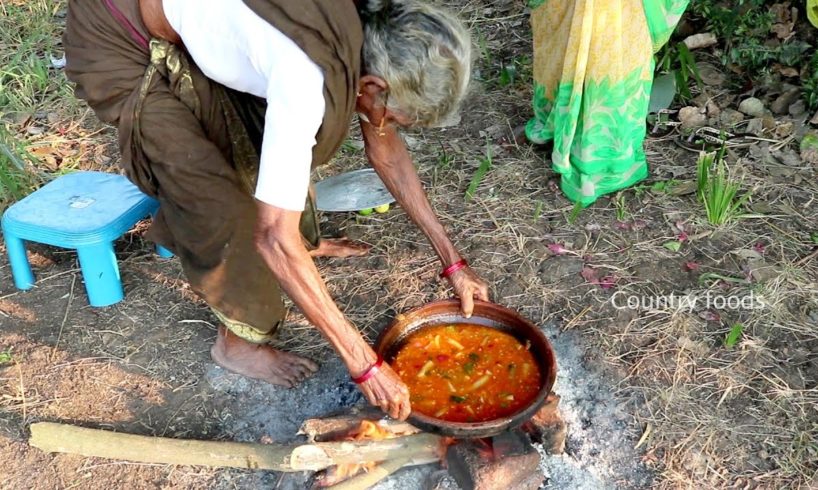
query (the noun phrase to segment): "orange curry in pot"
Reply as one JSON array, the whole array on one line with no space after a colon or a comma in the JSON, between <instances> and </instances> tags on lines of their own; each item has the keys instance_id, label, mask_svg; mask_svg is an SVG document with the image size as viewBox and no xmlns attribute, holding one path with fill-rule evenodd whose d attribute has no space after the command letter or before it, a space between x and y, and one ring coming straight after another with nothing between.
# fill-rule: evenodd
<instances>
[{"instance_id":1,"label":"orange curry in pot","mask_svg":"<svg viewBox=\"0 0 818 490\"><path fill-rule=\"evenodd\" d=\"M527 346L508 333L487 327L468 324L457 324L426 328L409 336L397 353L391 365L409 388L413 411L449 422L483 422L514 414L529 405L536 396L541 386L539 366Z\"/></svg>"}]
</instances>

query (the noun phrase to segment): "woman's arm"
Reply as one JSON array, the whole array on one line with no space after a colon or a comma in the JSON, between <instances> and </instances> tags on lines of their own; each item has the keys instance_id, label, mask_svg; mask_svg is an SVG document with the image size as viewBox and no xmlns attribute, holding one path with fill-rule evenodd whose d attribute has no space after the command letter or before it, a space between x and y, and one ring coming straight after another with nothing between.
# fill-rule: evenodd
<instances>
[{"instance_id":1,"label":"woman's arm","mask_svg":"<svg viewBox=\"0 0 818 490\"><path fill-rule=\"evenodd\" d=\"M299 230L300 212L287 210L259 202L258 207L259 213L255 234L255 242L259 252L278 280L282 288L312 324L316 326L338 353L353 377L358 376L375 363L377 356L371 347L366 343L357 329L346 319L333 300L311 257L305 248ZM371 404L381 407L394 418L405 419L411 411L407 387L387 364L383 364L379 372L359 386Z\"/></svg>"},{"instance_id":2,"label":"woman's arm","mask_svg":"<svg viewBox=\"0 0 818 490\"><path fill-rule=\"evenodd\" d=\"M431 207L408 151L395 126L390 124L381 128L362 120L361 127L368 159L388 189L414 222L427 237L441 261L442 269L462 259ZM449 277L457 294L461 299L463 312L468 317L473 312L473 298L488 301L488 285L466 266Z\"/></svg>"}]
</instances>

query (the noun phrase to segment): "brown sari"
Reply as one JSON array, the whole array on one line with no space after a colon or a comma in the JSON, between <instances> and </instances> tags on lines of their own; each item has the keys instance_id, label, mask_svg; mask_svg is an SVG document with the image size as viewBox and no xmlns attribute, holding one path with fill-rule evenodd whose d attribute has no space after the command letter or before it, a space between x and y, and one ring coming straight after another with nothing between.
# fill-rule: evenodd
<instances>
[{"instance_id":1,"label":"brown sari","mask_svg":"<svg viewBox=\"0 0 818 490\"><path fill-rule=\"evenodd\" d=\"M213 308L219 318L241 336L256 343L267 340L286 315L277 281L254 247L253 234L257 210L253 195L257 174L266 103L261 99L226 88L206 78L181 48L149 37L135 0L70 0L64 42L67 62L66 74L76 85L76 96L86 100L101 120L117 126L122 157L120 164L128 178L144 192L158 199L161 207L147 236L177 254L192 288ZM345 138L354 109L359 74L362 30L353 2L334 0L245 0L249 7L300 46L324 72L326 112L313 152L313 167L329 162ZM300 227L306 245L315 247L320 236L312 200L308 199Z\"/></svg>"}]
</instances>

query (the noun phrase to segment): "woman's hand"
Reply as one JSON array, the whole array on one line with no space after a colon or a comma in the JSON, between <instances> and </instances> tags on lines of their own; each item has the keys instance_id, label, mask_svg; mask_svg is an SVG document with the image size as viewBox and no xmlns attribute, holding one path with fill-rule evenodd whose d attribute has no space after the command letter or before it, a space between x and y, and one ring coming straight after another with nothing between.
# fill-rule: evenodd
<instances>
[{"instance_id":1,"label":"woman's hand","mask_svg":"<svg viewBox=\"0 0 818 490\"><path fill-rule=\"evenodd\" d=\"M375 406L378 406L392 418L398 420L405 420L411 412L409 393L407 386L403 383L399 377L388 364L383 363L377 373L359 385L359 387L370 403Z\"/></svg>"},{"instance_id":2,"label":"woman's hand","mask_svg":"<svg viewBox=\"0 0 818 490\"><path fill-rule=\"evenodd\" d=\"M461 309L463 313L467 318L471 317L474 307L474 298L484 301L489 301L488 284L484 281L471 269L467 266L455 272L448 278L455 291L455 293L461 300Z\"/></svg>"}]
</instances>

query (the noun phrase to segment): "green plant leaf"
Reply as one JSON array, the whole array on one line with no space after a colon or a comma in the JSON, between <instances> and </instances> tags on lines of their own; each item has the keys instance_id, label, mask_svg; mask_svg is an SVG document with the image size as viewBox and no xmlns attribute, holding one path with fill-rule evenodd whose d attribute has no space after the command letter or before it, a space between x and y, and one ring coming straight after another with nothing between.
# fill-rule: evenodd
<instances>
[{"instance_id":1,"label":"green plant leaf","mask_svg":"<svg viewBox=\"0 0 818 490\"><path fill-rule=\"evenodd\" d=\"M732 348L737 342L741 336L743 332L743 325L737 323L732 327L730 331L727 335L724 341L724 345L729 348Z\"/></svg>"},{"instance_id":2,"label":"green plant leaf","mask_svg":"<svg viewBox=\"0 0 818 490\"><path fill-rule=\"evenodd\" d=\"M680 250L681 246L681 242L679 241L670 241L663 244L663 247L669 250L674 252L678 252Z\"/></svg>"},{"instance_id":3,"label":"green plant leaf","mask_svg":"<svg viewBox=\"0 0 818 490\"><path fill-rule=\"evenodd\" d=\"M492 164L491 146L489 148L486 157L482 159L478 168L471 180L465 194L465 200L467 201L471 200L486 173L488 172Z\"/></svg>"},{"instance_id":4,"label":"green plant leaf","mask_svg":"<svg viewBox=\"0 0 818 490\"><path fill-rule=\"evenodd\" d=\"M533 221L537 221L541 217L543 208L543 201L539 200L537 200L535 209L534 214Z\"/></svg>"},{"instance_id":5,"label":"green plant leaf","mask_svg":"<svg viewBox=\"0 0 818 490\"><path fill-rule=\"evenodd\" d=\"M662 110L668 109L671 105L675 97L677 89L676 78L673 74L667 74L657 77L654 81L651 92L648 113L656 113Z\"/></svg>"},{"instance_id":6,"label":"green plant leaf","mask_svg":"<svg viewBox=\"0 0 818 490\"><path fill-rule=\"evenodd\" d=\"M810 233L810 237L811 241L815 244L818 244L818 232L812 232Z\"/></svg>"},{"instance_id":7,"label":"green plant leaf","mask_svg":"<svg viewBox=\"0 0 818 490\"><path fill-rule=\"evenodd\" d=\"M800 144L800 151L803 152L809 150L818 150L818 133L810 132L805 134Z\"/></svg>"},{"instance_id":8,"label":"green plant leaf","mask_svg":"<svg viewBox=\"0 0 818 490\"><path fill-rule=\"evenodd\" d=\"M4 352L0 352L0 365L11 363L13 360L12 354L12 350L10 347L8 350Z\"/></svg>"}]
</instances>

